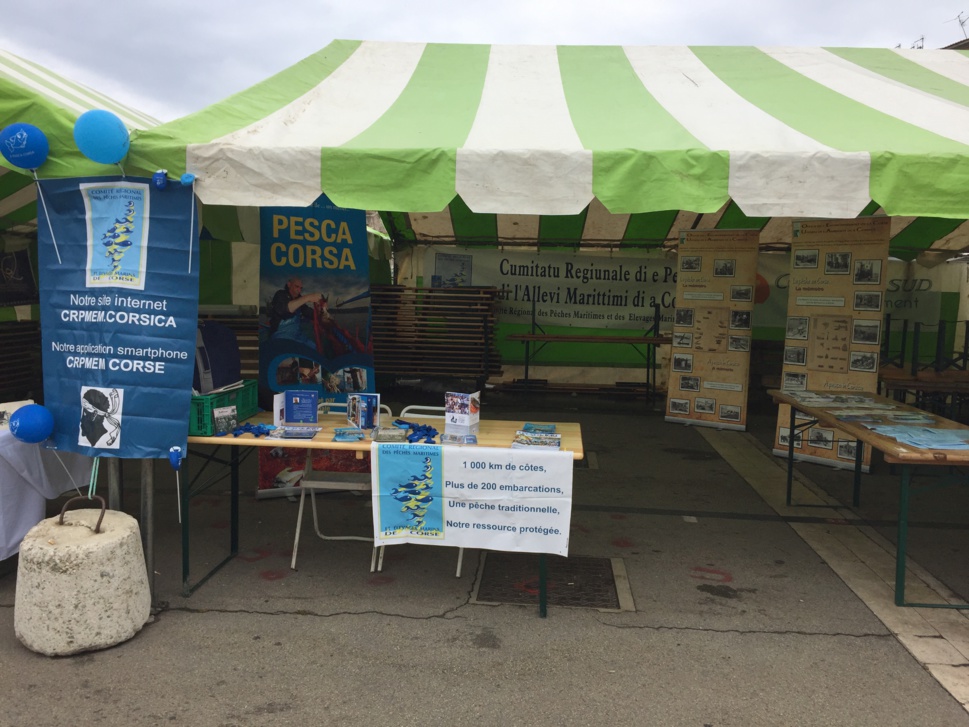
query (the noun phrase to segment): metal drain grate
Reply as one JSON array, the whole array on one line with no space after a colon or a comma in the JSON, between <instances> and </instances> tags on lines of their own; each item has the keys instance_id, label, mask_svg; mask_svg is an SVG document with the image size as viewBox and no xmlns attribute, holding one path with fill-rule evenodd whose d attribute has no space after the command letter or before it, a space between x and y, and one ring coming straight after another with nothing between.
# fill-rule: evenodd
<instances>
[{"instance_id":1,"label":"metal drain grate","mask_svg":"<svg viewBox=\"0 0 969 727\"><path fill-rule=\"evenodd\" d=\"M621 606L612 559L576 556L566 557L548 555L547 560L547 599L549 605L621 610ZM539 554L488 551L484 555L484 562L478 583L474 603L537 604L539 597Z\"/></svg>"}]
</instances>

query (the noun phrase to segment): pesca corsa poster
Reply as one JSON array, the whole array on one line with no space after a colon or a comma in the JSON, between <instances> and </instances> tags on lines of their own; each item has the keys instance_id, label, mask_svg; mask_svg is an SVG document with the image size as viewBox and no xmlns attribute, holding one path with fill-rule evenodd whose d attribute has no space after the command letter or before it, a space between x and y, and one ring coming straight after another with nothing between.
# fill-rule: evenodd
<instances>
[{"instance_id":1,"label":"pesca corsa poster","mask_svg":"<svg viewBox=\"0 0 969 727\"><path fill-rule=\"evenodd\" d=\"M40 181L38 234L44 391L44 403L54 416L53 445L58 449L87 455L126 458L163 458L174 445L186 452L194 367L198 308L198 229L193 188L174 185L159 190L145 178L99 178Z\"/></svg>"},{"instance_id":2,"label":"pesca corsa poster","mask_svg":"<svg viewBox=\"0 0 969 727\"><path fill-rule=\"evenodd\" d=\"M335 206L323 195L307 208L261 208L260 213L261 247L260 272L260 398L290 389L314 389L320 392L320 401L344 402L348 393L375 391L370 312L370 283L366 212Z\"/></svg>"}]
</instances>

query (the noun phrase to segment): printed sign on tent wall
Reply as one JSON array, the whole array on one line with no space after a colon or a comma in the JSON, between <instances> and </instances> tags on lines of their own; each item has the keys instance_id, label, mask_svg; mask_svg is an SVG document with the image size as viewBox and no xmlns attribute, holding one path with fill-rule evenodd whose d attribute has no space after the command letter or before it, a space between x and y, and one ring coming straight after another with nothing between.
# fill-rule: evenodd
<instances>
[{"instance_id":1,"label":"printed sign on tent wall","mask_svg":"<svg viewBox=\"0 0 969 727\"><path fill-rule=\"evenodd\" d=\"M433 245L427 247L422 262L425 280L430 280L435 287L486 286L502 290L497 309L500 323L534 323L543 327L556 326L575 328L630 330L644 331L655 324L658 307L664 331L671 321L677 268L663 251L649 251L634 255L623 255L610 251L565 251L543 248L540 252L506 249L450 248Z\"/></svg>"},{"instance_id":2,"label":"printed sign on tent wall","mask_svg":"<svg viewBox=\"0 0 969 727\"><path fill-rule=\"evenodd\" d=\"M887 216L844 220L795 221L791 254L790 289L781 385L784 391L815 391L830 394L852 394L877 391L879 359L885 301L890 220ZM839 430L814 426L794 435L795 458L853 469L856 459L856 442ZM778 456L787 456L790 431L790 407L780 405L773 450ZM870 462L870 450L865 449L863 465L866 469Z\"/></svg>"},{"instance_id":3,"label":"printed sign on tent wall","mask_svg":"<svg viewBox=\"0 0 969 727\"><path fill-rule=\"evenodd\" d=\"M751 320L757 271L759 232L755 230L695 230L681 233L666 421L688 423L742 430L746 428L748 381L751 344Z\"/></svg>"}]
</instances>

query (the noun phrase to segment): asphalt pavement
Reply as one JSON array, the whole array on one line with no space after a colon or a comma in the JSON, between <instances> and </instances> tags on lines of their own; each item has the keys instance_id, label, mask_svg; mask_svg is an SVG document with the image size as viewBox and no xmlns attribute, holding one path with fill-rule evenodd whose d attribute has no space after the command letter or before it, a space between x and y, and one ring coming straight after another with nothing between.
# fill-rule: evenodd
<instances>
[{"instance_id":1,"label":"asphalt pavement","mask_svg":"<svg viewBox=\"0 0 969 727\"><path fill-rule=\"evenodd\" d=\"M154 616L137 636L110 649L51 659L25 649L14 636L15 567L0 579L0 724L21 727L183 725L195 727L253 727L265 725L665 725L690 727L848 725L969 725L969 689L961 674L969 664L969 620L957 609L909 609L892 606L889 585L897 487L895 473L878 461L864 481L862 507L850 509L850 473L815 465L798 465L798 497L815 497L828 507L791 510L783 507L784 464L768 452L774 418L766 405L753 415L747 434L665 423L662 414L640 399L520 395L484 397L483 418L581 422L587 458L575 466L570 555L613 562L623 608L551 605L542 619L535 603L488 605L479 596L485 554L467 550L459 577L455 577L456 549L417 544L388 547L383 572L371 573L368 543L319 540L305 518L297 570L289 569L298 503L291 498L255 498L255 456L243 464L240 553L189 596L182 596L180 535L173 477L166 461L156 463ZM910 549L915 589L934 587L953 601L969 593L965 553L967 524L962 490L939 487L915 498ZM197 577L221 560L228 546L229 484L223 480L192 501L192 574ZM370 527L369 498L341 493L320 498L324 527L336 534L365 534ZM125 467L124 510L139 514L138 467Z\"/></svg>"}]
</instances>

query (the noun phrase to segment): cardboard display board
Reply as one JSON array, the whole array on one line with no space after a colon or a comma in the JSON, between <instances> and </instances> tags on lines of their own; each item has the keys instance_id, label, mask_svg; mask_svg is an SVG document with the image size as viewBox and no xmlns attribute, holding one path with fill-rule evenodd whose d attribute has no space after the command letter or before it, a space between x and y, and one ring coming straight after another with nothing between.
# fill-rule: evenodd
<instances>
[{"instance_id":1,"label":"cardboard display board","mask_svg":"<svg viewBox=\"0 0 969 727\"><path fill-rule=\"evenodd\" d=\"M877 391L879 355L885 302L890 221L886 216L844 220L816 220L795 222L791 255L790 290L781 386L785 391L814 391L832 394L853 394ZM814 427L795 437L795 458L852 468L856 457L855 442L839 430ZM783 456L788 454L790 411L788 405L780 405L774 443L774 453ZM870 450L864 453L863 467L870 465Z\"/></svg>"},{"instance_id":2,"label":"cardboard display board","mask_svg":"<svg viewBox=\"0 0 969 727\"><path fill-rule=\"evenodd\" d=\"M666 420L741 430L746 429L748 381L751 340L751 324L757 268L759 234L758 230L698 230L681 233Z\"/></svg>"}]
</instances>

